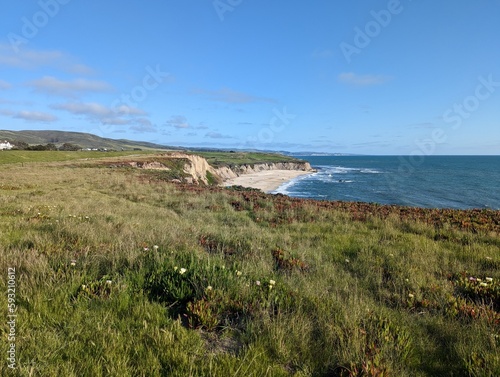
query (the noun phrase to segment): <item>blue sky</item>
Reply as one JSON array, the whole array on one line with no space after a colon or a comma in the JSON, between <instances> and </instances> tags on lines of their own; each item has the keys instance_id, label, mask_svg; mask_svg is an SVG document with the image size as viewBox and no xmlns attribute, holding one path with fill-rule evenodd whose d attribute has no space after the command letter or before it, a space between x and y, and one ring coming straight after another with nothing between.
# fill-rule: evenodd
<instances>
[{"instance_id":1,"label":"blue sky","mask_svg":"<svg viewBox=\"0 0 500 377\"><path fill-rule=\"evenodd\" d=\"M343 0L288 1L282 0L152 0L145 2L126 0L25 0L6 4L0 16L0 130L51 129L88 132L107 137L149 141L171 145L371 154L500 154L500 0L395 0L358 2Z\"/></svg>"}]
</instances>

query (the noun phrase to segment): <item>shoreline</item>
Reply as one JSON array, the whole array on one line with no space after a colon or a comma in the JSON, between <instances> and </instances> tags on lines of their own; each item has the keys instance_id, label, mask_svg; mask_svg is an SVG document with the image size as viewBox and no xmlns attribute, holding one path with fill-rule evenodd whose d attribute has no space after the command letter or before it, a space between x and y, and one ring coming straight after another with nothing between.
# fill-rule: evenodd
<instances>
[{"instance_id":1,"label":"shoreline","mask_svg":"<svg viewBox=\"0 0 500 377\"><path fill-rule=\"evenodd\" d=\"M260 189L266 193L270 193L274 191L284 184L287 183L300 176L314 173L314 171L292 170L265 170L259 172L241 175L235 178L227 179L221 185L225 187L234 186L240 186L250 188Z\"/></svg>"}]
</instances>

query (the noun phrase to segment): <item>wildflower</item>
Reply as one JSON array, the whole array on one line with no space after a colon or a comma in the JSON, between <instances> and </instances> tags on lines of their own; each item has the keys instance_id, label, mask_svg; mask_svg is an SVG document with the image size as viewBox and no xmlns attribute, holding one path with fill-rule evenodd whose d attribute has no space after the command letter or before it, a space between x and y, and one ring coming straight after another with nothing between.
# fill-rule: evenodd
<instances>
[{"instance_id":1,"label":"wildflower","mask_svg":"<svg viewBox=\"0 0 500 377\"><path fill-rule=\"evenodd\" d=\"M469 277L469 281L476 281L476 278L474 277Z\"/></svg>"},{"instance_id":2,"label":"wildflower","mask_svg":"<svg viewBox=\"0 0 500 377\"><path fill-rule=\"evenodd\" d=\"M409 292L408 296L411 300L412 299L414 298L414 294L410 293Z\"/></svg>"},{"instance_id":3,"label":"wildflower","mask_svg":"<svg viewBox=\"0 0 500 377\"><path fill-rule=\"evenodd\" d=\"M392 253L388 255L391 257L395 257L394 256Z\"/></svg>"},{"instance_id":4,"label":"wildflower","mask_svg":"<svg viewBox=\"0 0 500 377\"><path fill-rule=\"evenodd\" d=\"M212 286L210 286L210 285L206 287L206 291L211 291L213 289Z\"/></svg>"},{"instance_id":5,"label":"wildflower","mask_svg":"<svg viewBox=\"0 0 500 377\"><path fill-rule=\"evenodd\" d=\"M181 275L185 273L187 270L188 269L182 268L179 270L179 272Z\"/></svg>"},{"instance_id":6,"label":"wildflower","mask_svg":"<svg viewBox=\"0 0 500 377\"><path fill-rule=\"evenodd\" d=\"M111 283L112 285L112 280L106 280L106 284L110 285Z\"/></svg>"},{"instance_id":7,"label":"wildflower","mask_svg":"<svg viewBox=\"0 0 500 377\"><path fill-rule=\"evenodd\" d=\"M275 281L271 279L269 282L270 285L272 286L276 284L276 282Z\"/></svg>"},{"instance_id":8,"label":"wildflower","mask_svg":"<svg viewBox=\"0 0 500 377\"><path fill-rule=\"evenodd\" d=\"M261 282L258 280L254 283L258 286L260 286Z\"/></svg>"},{"instance_id":9,"label":"wildflower","mask_svg":"<svg viewBox=\"0 0 500 377\"><path fill-rule=\"evenodd\" d=\"M143 247L144 251L149 251L149 247L144 247L144 249Z\"/></svg>"},{"instance_id":10,"label":"wildflower","mask_svg":"<svg viewBox=\"0 0 500 377\"><path fill-rule=\"evenodd\" d=\"M487 283L483 282L479 284L481 285L479 286L486 287L489 285Z\"/></svg>"},{"instance_id":11,"label":"wildflower","mask_svg":"<svg viewBox=\"0 0 500 377\"><path fill-rule=\"evenodd\" d=\"M174 271L177 271L178 267L176 265L174 268Z\"/></svg>"},{"instance_id":12,"label":"wildflower","mask_svg":"<svg viewBox=\"0 0 500 377\"><path fill-rule=\"evenodd\" d=\"M238 270L237 272L236 270L236 275L239 276L243 275L242 274L242 272Z\"/></svg>"},{"instance_id":13,"label":"wildflower","mask_svg":"<svg viewBox=\"0 0 500 377\"><path fill-rule=\"evenodd\" d=\"M490 277L486 277L486 281L488 282L492 282L493 280L494 279Z\"/></svg>"},{"instance_id":14,"label":"wildflower","mask_svg":"<svg viewBox=\"0 0 500 377\"><path fill-rule=\"evenodd\" d=\"M492 260L492 258L488 256L484 258L486 258L486 260Z\"/></svg>"},{"instance_id":15,"label":"wildflower","mask_svg":"<svg viewBox=\"0 0 500 377\"><path fill-rule=\"evenodd\" d=\"M347 257L345 260L346 263L350 263L350 261Z\"/></svg>"},{"instance_id":16,"label":"wildflower","mask_svg":"<svg viewBox=\"0 0 500 377\"><path fill-rule=\"evenodd\" d=\"M70 265L74 267L75 265L76 267L76 260L71 260L71 261Z\"/></svg>"},{"instance_id":17,"label":"wildflower","mask_svg":"<svg viewBox=\"0 0 500 377\"><path fill-rule=\"evenodd\" d=\"M159 248L159 246L158 245L154 245L153 248L154 250L158 250Z\"/></svg>"},{"instance_id":18,"label":"wildflower","mask_svg":"<svg viewBox=\"0 0 500 377\"><path fill-rule=\"evenodd\" d=\"M477 283L478 282L482 282L482 279L478 278L476 278Z\"/></svg>"},{"instance_id":19,"label":"wildflower","mask_svg":"<svg viewBox=\"0 0 500 377\"><path fill-rule=\"evenodd\" d=\"M84 290L87 288L85 284L82 284L81 288Z\"/></svg>"}]
</instances>

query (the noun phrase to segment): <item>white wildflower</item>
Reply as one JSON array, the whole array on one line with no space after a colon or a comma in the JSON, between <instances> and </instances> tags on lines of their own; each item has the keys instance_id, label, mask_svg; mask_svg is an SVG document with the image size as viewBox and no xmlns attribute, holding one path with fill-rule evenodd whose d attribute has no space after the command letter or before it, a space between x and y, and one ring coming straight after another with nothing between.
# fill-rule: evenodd
<instances>
[{"instance_id":1,"label":"white wildflower","mask_svg":"<svg viewBox=\"0 0 500 377\"><path fill-rule=\"evenodd\" d=\"M411 300L412 299L414 298L414 294L410 293L409 292L408 296Z\"/></svg>"},{"instance_id":2,"label":"white wildflower","mask_svg":"<svg viewBox=\"0 0 500 377\"><path fill-rule=\"evenodd\" d=\"M179 270L179 272L181 275L185 273L187 270L188 269L182 268Z\"/></svg>"},{"instance_id":3,"label":"white wildflower","mask_svg":"<svg viewBox=\"0 0 500 377\"><path fill-rule=\"evenodd\" d=\"M488 282L492 282L493 280L494 279L490 277L486 277L486 281Z\"/></svg>"},{"instance_id":4,"label":"white wildflower","mask_svg":"<svg viewBox=\"0 0 500 377\"><path fill-rule=\"evenodd\" d=\"M260 286L261 282L258 280L254 283L258 286Z\"/></svg>"},{"instance_id":5,"label":"white wildflower","mask_svg":"<svg viewBox=\"0 0 500 377\"><path fill-rule=\"evenodd\" d=\"M271 279L269 282L270 285L272 286L276 284L276 282L275 281Z\"/></svg>"},{"instance_id":6,"label":"white wildflower","mask_svg":"<svg viewBox=\"0 0 500 377\"><path fill-rule=\"evenodd\" d=\"M106 284L110 285L111 283L112 285L112 280L106 280Z\"/></svg>"},{"instance_id":7,"label":"white wildflower","mask_svg":"<svg viewBox=\"0 0 500 377\"><path fill-rule=\"evenodd\" d=\"M242 272L238 270L237 272L236 270L236 275L239 276L243 275L242 274Z\"/></svg>"}]
</instances>

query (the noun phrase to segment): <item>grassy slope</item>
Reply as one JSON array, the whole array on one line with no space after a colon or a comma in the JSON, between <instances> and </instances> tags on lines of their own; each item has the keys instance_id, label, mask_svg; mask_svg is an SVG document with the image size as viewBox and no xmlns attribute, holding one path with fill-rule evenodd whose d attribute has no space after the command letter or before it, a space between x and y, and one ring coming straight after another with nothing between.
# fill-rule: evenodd
<instances>
[{"instance_id":1,"label":"grassy slope","mask_svg":"<svg viewBox=\"0 0 500 377\"><path fill-rule=\"evenodd\" d=\"M362 217L346 208L338 209L249 192L217 190L194 190L157 181L142 171L55 164L2 165L0 192L0 269L6 277L8 267L16 267L17 339L18 375L63 376L373 376L500 376L500 348L498 306L484 304L489 293L498 300L500 272L498 213L490 213L492 226L488 231L466 232L450 224L437 227L391 215ZM494 279L485 286L467 279L471 276ZM1 317L6 318L6 293L0 297ZM5 361L0 364L0 375L9 375ZM7 341L0 342L1 355L6 355ZM1 292L6 292L6 279L0 279ZM467 270L465 281L459 273Z\"/></svg>"},{"instance_id":2,"label":"grassy slope","mask_svg":"<svg viewBox=\"0 0 500 377\"><path fill-rule=\"evenodd\" d=\"M109 152L87 151L24 151L10 150L8 151L0 151L0 165L5 164L41 162L51 162L89 159L110 158L114 157L138 155L149 155L157 151L131 151Z\"/></svg>"},{"instance_id":3,"label":"grassy slope","mask_svg":"<svg viewBox=\"0 0 500 377\"><path fill-rule=\"evenodd\" d=\"M138 148L145 149L165 149L168 147L152 143L127 140L119 140L100 137L92 134L77 132L71 132L51 130L10 131L4 130L0 130L0 140L23 141L29 144L42 144L53 143L59 145L66 143L70 143L78 145L83 148L104 148L117 150Z\"/></svg>"}]
</instances>

